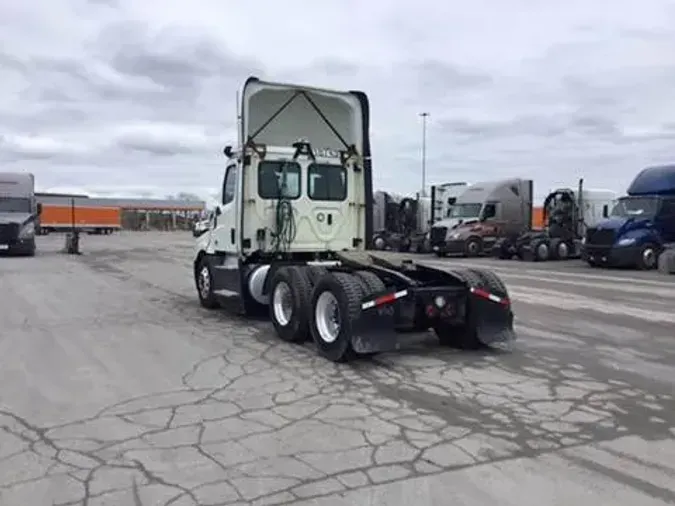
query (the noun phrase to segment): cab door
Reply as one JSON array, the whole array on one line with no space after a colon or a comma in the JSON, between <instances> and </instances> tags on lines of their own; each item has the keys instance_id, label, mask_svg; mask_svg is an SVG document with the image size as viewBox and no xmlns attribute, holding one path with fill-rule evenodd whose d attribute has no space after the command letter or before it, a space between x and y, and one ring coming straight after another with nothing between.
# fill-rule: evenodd
<instances>
[{"instance_id":1,"label":"cab door","mask_svg":"<svg viewBox=\"0 0 675 506\"><path fill-rule=\"evenodd\" d=\"M213 224L213 230L211 236L211 250L217 254L225 254L236 259L237 247L236 220L236 193L238 168L236 163L232 163L227 167L223 183L221 201L214 211Z\"/></svg>"}]
</instances>

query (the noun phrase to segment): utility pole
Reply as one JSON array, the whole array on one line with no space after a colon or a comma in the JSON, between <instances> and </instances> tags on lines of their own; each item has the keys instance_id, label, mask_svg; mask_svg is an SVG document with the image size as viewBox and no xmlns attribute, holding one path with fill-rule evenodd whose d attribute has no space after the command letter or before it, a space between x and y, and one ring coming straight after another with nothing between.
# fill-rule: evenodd
<instances>
[{"instance_id":1,"label":"utility pole","mask_svg":"<svg viewBox=\"0 0 675 506\"><path fill-rule=\"evenodd\" d=\"M431 115L427 112L423 112L418 115L422 118L422 154L421 152L422 160L422 187L421 196L424 197L426 196L426 130L427 118Z\"/></svg>"}]
</instances>

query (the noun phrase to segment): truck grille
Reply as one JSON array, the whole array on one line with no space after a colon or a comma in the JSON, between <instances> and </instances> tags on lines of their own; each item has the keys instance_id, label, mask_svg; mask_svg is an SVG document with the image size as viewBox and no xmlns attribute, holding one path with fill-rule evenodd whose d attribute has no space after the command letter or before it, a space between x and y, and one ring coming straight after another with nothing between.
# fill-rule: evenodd
<instances>
[{"instance_id":1,"label":"truck grille","mask_svg":"<svg viewBox=\"0 0 675 506\"><path fill-rule=\"evenodd\" d=\"M0 224L0 244L8 244L15 241L18 236L18 224L12 223L7 224Z\"/></svg>"},{"instance_id":2,"label":"truck grille","mask_svg":"<svg viewBox=\"0 0 675 506\"><path fill-rule=\"evenodd\" d=\"M586 240L587 244L601 246L613 246L615 239L615 231L610 229L606 229L588 228L587 233Z\"/></svg>"},{"instance_id":3,"label":"truck grille","mask_svg":"<svg viewBox=\"0 0 675 506\"><path fill-rule=\"evenodd\" d=\"M446 242L447 227L442 226L438 227L432 227L430 231L430 242L432 246L444 243Z\"/></svg>"}]
</instances>

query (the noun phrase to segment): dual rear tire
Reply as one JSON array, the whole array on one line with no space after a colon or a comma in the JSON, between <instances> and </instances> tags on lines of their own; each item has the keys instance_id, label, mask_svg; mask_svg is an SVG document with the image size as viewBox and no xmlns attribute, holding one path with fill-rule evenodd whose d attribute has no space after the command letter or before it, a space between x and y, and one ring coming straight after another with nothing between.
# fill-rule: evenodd
<instances>
[{"instance_id":1,"label":"dual rear tire","mask_svg":"<svg viewBox=\"0 0 675 506\"><path fill-rule=\"evenodd\" d=\"M352 346L353 325L360 316L362 297L384 290L384 285L377 276L369 272L358 272L352 275L340 272L330 272L319 267L282 267L273 274L270 285L270 317L277 333L284 341L299 343L312 339L319 355L333 362L344 362L354 357L355 353Z\"/></svg>"}]
</instances>

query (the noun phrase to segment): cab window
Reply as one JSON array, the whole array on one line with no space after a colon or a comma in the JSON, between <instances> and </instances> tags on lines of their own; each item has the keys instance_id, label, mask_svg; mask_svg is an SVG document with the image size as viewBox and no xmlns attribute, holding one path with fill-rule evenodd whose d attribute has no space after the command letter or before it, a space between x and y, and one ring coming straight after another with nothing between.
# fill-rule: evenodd
<instances>
[{"instance_id":1,"label":"cab window","mask_svg":"<svg viewBox=\"0 0 675 506\"><path fill-rule=\"evenodd\" d=\"M495 217L496 215L496 204L492 203L488 203L483 207L481 219L484 220L488 220Z\"/></svg>"},{"instance_id":2,"label":"cab window","mask_svg":"<svg viewBox=\"0 0 675 506\"><path fill-rule=\"evenodd\" d=\"M276 161L264 161L259 164L258 171L258 193L261 199L278 199L282 198L291 199L296 199L300 197L301 191L301 168L296 162Z\"/></svg>"},{"instance_id":3,"label":"cab window","mask_svg":"<svg viewBox=\"0 0 675 506\"><path fill-rule=\"evenodd\" d=\"M229 203L233 201L235 196L236 185L237 167L235 163L227 168L226 173L223 184L222 199L222 204L224 205Z\"/></svg>"},{"instance_id":4,"label":"cab window","mask_svg":"<svg viewBox=\"0 0 675 506\"><path fill-rule=\"evenodd\" d=\"M344 201L347 197L347 171L342 165L322 164L313 163L308 167L308 195L310 199L321 201Z\"/></svg>"}]
</instances>

